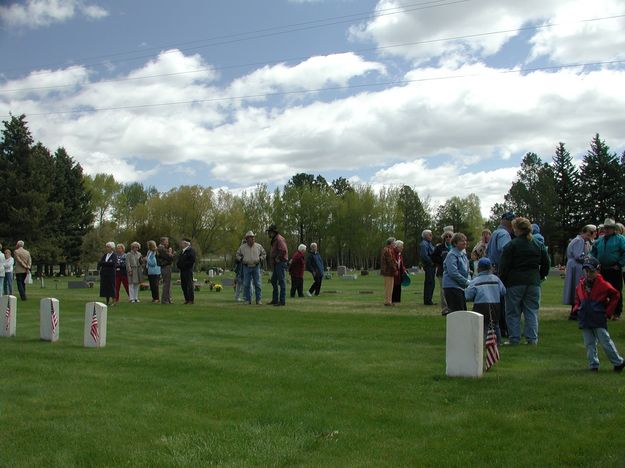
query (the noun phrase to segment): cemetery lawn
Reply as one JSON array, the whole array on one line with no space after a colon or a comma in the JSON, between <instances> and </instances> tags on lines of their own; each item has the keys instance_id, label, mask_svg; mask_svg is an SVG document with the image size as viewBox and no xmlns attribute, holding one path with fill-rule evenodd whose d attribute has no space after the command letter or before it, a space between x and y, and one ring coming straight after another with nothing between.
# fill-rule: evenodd
<instances>
[{"instance_id":1,"label":"cemetery lawn","mask_svg":"<svg viewBox=\"0 0 625 468\"><path fill-rule=\"evenodd\" d=\"M539 346L501 347L501 361L479 380L445 377L445 322L437 307L421 305L422 276L413 277L412 285L404 290L400 307L382 307L382 279L376 275L349 281L335 279L324 281L321 297L287 300L286 308L236 304L230 287L219 293L201 289L193 306L184 306L179 286L173 285L175 305L150 304L148 291L141 291L142 304L122 303L108 312L108 345L101 349L83 349L84 303L97 298L98 289L68 289L65 280L48 280L44 290L37 284L29 286L29 301L18 303L17 337L0 339L0 466L249 466L623 466L625 462L625 374L616 374L600 349L601 371L595 375L586 370L585 348L576 323L567 321L568 307L560 305L563 279L553 274L544 285ZM39 341L39 301L44 296L61 300L59 343ZM609 330L621 354L625 352L625 322L610 322ZM272 288L264 284L264 301Z\"/></svg>"}]
</instances>

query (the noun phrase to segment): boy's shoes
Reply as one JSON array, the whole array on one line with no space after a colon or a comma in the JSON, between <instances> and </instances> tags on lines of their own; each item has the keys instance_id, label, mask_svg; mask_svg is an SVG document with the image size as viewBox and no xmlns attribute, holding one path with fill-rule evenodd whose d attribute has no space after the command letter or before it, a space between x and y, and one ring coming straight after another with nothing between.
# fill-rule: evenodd
<instances>
[{"instance_id":1,"label":"boy's shoes","mask_svg":"<svg viewBox=\"0 0 625 468\"><path fill-rule=\"evenodd\" d=\"M614 371L617 372L622 372L625 367L625 359L620 365L616 366L614 366Z\"/></svg>"},{"instance_id":2,"label":"boy's shoes","mask_svg":"<svg viewBox=\"0 0 625 468\"><path fill-rule=\"evenodd\" d=\"M308 291L307 290L306 294L308 297L312 297L312 294Z\"/></svg>"},{"instance_id":3,"label":"boy's shoes","mask_svg":"<svg viewBox=\"0 0 625 468\"><path fill-rule=\"evenodd\" d=\"M590 368L589 371L592 372L596 373L600 370L597 368Z\"/></svg>"}]
</instances>

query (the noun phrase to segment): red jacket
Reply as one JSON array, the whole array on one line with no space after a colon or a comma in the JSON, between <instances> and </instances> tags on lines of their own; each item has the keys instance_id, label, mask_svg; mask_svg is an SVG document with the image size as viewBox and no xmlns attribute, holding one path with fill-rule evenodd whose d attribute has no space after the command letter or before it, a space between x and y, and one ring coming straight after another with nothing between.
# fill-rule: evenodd
<instances>
[{"instance_id":1,"label":"red jacket","mask_svg":"<svg viewBox=\"0 0 625 468\"><path fill-rule=\"evenodd\" d=\"M580 328L607 328L607 323L606 318L612 317L620 297L620 293L598 273L589 291L586 288L586 278L582 277L577 285L576 290L575 309L578 313Z\"/></svg>"},{"instance_id":2,"label":"red jacket","mask_svg":"<svg viewBox=\"0 0 625 468\"><path fill-rule=\"evenodd\" d=\"M294 253L292 258L289 264L289 272L292 277L297 278L303 278L305 269L305 258L303 253L298 250Z\"/></svg>"}]
</instances>

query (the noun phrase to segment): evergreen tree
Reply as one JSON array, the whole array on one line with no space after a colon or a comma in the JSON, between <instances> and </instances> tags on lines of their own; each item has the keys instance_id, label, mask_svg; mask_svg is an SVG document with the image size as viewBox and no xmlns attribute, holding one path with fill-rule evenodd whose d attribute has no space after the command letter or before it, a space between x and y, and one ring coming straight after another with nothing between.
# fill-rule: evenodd
<instances>
[{"instance_id":1,"label":"evergreen tree","mask_svg":"<svg viewBox=\"0 0 625 468\"><path fill-rule=\"evenodd\" d=\"M554 244L558 245L561 252L565 251L569 240L575 236L579 230L579 203L581 196L579 189L579 173L572 161L572 157L566 148L564 143L560 142L556 148L552 164L555 186L555 200L553 217L555 222L555 229L551 236Z\"/></svg>"},{"instance_id":2,"label":"evergreen tree","mask_svg":"<svg viewBox=\"0 0 625 468\"><path fill-rule=\"evenodd\" d=\"M618 211L621 205L623 185L622 168L616 153L610 153L610 149L597 133L591 142L590 148L584 158L580 171L580 175L583 182L585 195L580 199L581 219L581 224L599 224L607 217L613 218L623 213Z\"/></svg>"}]
</instances>

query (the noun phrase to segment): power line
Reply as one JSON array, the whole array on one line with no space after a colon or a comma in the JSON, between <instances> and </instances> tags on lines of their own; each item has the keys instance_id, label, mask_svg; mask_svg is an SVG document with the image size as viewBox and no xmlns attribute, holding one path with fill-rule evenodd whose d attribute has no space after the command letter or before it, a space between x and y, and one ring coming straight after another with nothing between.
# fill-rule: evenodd
<instances>
[{"instance_id":1,"label":"power line","mask_svg":"<svg viewBox=\"0 0 625 468\"><path fill-rule=\"evenodd\" d=\"M571 68L591 66L610 65L625 63L625 60L606 61L536 67L496 71L492 73L482 73L451 75L405 80L397 80L375 83L354 84L350 85L329 87L296 91L290 91L236 96L220 97L187 101L183 101L149 104L122 106L79 110L57 111L38 113L27 113L28 117L39 116L93 113L98 112L120 110L150 108L205 103L212 102L235 101L303 94L310 94L323 92L397 85L403 85L413 83L446 80L454 79L475 78L487 76L510 74L549 70L557 70Z\"/></svg>"},{"instance_id":2,"label":"power line","mask_svg":"<svg viewBox=\"0 0 625 468\"><path fill-rule=\"evenodd\" d=\"M433 0L431 1L402 5L396 7L379 10L374 13L361 13L339 16L282 26L278 26L252 31L219 36L203 40L198 40L181 43L176 43L159 47L152 47L147 50L160 50L188 44L207 42L207 44L191 47L183 48L179 50L187 51L235 43L318 28L343 24L359 20L370 19L407 12L453 5L470 2L472 0ZM122 59L91 63L91 65L104 65L112 63L120 63L152 57L154 54L144 54ZM73 60L77 62L127 55L135 52L129 51L104 55L79 58ZM0 70L1 74L26 69L26 67ZM44 67L58 65L59 62L40 65ZM30 75L47 74L51 72L43 71Z\"/></svg>"},{"instance_id":3,"label":"power line","mask_svg":"<svg viewBox=\"0 0 625 468\"><path fill-rule=\"evenodd\" d=\"M515 33L526 31L544 29L582 23L593 22L624 18L625 14L611 16L585 19L575 21L560 23L550 23L541 25L524 27L513 29L502 30L458 36L402 43L370 48L357 49L349 52L359 53L385 50L394 48L443 42L475 38L503 34ZM173 76L177 76L208 71L216 71L237 68L241 68L309 59L313 56L301 56L270 61L249 63L245 64L237 64L219 67L211 67L185 71L162 74L157 74L141 76L137 77L102 80L92 84L110 83L132 81L155 78ZM66 85L58 85L37 87L19 88L4 90L0 93L31 91L49 89L58 89L77 86L74 84L68 84ZM347 53L345 52L333 52L332 54Z\"/></svg>"}]
</instances>

